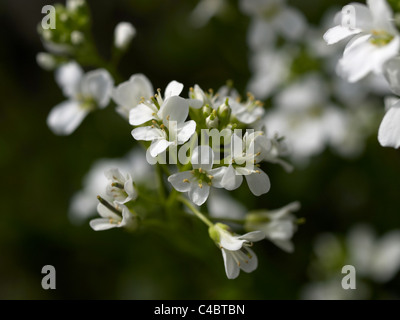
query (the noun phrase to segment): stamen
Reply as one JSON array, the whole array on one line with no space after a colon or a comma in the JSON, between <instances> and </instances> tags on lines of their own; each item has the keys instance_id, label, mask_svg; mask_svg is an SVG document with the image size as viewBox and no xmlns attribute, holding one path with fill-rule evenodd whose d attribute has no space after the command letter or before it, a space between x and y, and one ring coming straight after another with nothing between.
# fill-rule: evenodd
<instances>
[{"instance_id":1,"label":"stamen","mask_svg":"<svg viewBox=\"0 0 400 320\"><path fill-rule=\"evenodd\" d=\"M183 182L185 183L189 183L191 182L187 179L183 179L182 183Z\"/></svg>"},{"instance_id":2,"label":"stamen","mask_svg":"<svg viewBox=\"0 0 400 320\"><path fill-rule=\"evenodd\" d=\"M124 189L124 185L120 184L120 183L115 182L110 185L113 187L115 187L120 189Z\"/></svg>"},{"instance_id":3,"label":"stamen","mask_svg":"<svg viewBox=\"0 0 400 320\"><path fill-rule=\"evenodd\" d=\"M101 196L97 196L98 201L111 211L119 215L121 215L121 212L107 201L102 198Z\"/></svg>"}]
</instances>

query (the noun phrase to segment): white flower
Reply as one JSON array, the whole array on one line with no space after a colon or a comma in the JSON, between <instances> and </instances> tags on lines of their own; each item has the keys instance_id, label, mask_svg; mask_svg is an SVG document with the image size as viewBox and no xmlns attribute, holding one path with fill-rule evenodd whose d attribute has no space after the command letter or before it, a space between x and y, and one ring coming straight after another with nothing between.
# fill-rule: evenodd
<instances>
[{"instance_id":1,"label":"white flower","mask_svg":"<svg viewBox=\"0 0 400 320\"><path fill-rule=\"evenodd\" d=\"M229 226L219 223L218 223L208 229L210 236L221 249L225 267L226 274L229 279L234 279L240 274L240 269L248 273L252 272L257 268L258 264L257 255L248 247L252 246L252 242L259 241L264 238L264 234L260 231L256 231L244 234L245 235L235 235L229 231Z\"/></svg>"},{"instance_id":2,"label":"white flower","mask_svg":"<svg viewBox=\"0 0 400 320\"><path fill-rule=\"evenodd\" d=\"M297 229L296 218L291 212L296 211L300 208L300 202L293 202L282 208L274 210L263 210L249 213L246 217L245 229L250 231L259 230L264 232L266 240L268 239L283 250L290 252L294 252L294 247L291 238Z\"/></svg>"},{"instance_id":3,"label":"white flower","mask_svg":"<svg viewBox=\"0 0 400 320\"><path fill-rule=\"evenodd\" d=\"M48 116L47 123L53 132L60 135L69 135L79 126L88 113L98 108L104 108L108 105L113 84L113 80L108 72L104 69L98 69L84 74L80 66L75 62L71 62L62 66L56 70L56 81L62 89L64 94L69 99L54 107Z\"/></svg>"},{"instance_id":4,"label":"white flower","mask_svg":"<svg viewBox=\"0 0 400 320\"><path fill-rule=\"evenodd\" d=\"M242 141L242 139L234 133L231 138L231 154L227 159L230 163L224 174L222 181L223 187L228 190L233 190L239 187L243 180L243 174L245 177L249 188L254 195L259 196L268 192L270 188L270 181L268 175L255 165L263 159L268 141L261 131L260 131L249 134L246 132Z\"/></svg>"},{"instance_id":5,"label":"white flower","mask_svg":"<svg viewBox=\"0 0 400 320\"><path fill-rule=\"evenodd\" d=\"M107 189L106 191L109 196L113 198L115 202L119 204L123 204L136 199L138 195L134 187L132 178L130 174L128 173L124 176L117 168L113 168L105 172L105 176L112 182L107 185Z\"/></svg>"},{"instance_id":6,"label":"white flower","mask_svg":"<svg viewBox=\"0 0 400 320\"><path fill-rule=\"evenodd\" d=\"M223 167L212 169L214 160L214 154L212 150L209 146L199 146L194 149L191 159L193 170L180 172L174 174L169 177L168 180L177 191L182 192L188 192L189 199L200 207L208 198L211 186L222 189L221 180L227 167Z\"/></svg>"},{"instance_id":7,"label":"white flower","mask_svg":"<svg viewBox=\"0 0 400 320\"><path fill-rule=\"evenodd\" d=\"M183 84L173 81L167 86L165 93L165 101L159 93L153 101L145 101L133 108L130 112L129 121L131 125L140 125L152 119L152 126L139 127L132 130L132 136L137 140L152 141L149 150L151 157L155 157L165 151L169 146L182 144L188 140L194 134L196 127L196 122L192 120L185 122L189 112L189 105L187 100L178 96L181 92L183 88Z\"/></svg>"},{"instance_id":8,"label":"white flower","mask_svg":"<svg viewBox=\"0 0 400 320\"><path fill-rule=\"evenodd\" d=\"M381 145L387 147L400 148L400 102L399 98L391 98L385 100L385 103L387 111L381 123L378 134L378 139ZM400 96L400 58L394 58L386 63L385 68L385 75L393 92Z\"/></svg>"},{"instance_id":9,"label":"white flower","mask_svg":"<svg viewBox=\"0 0 400 320\"><path fill-rule=\"evenodd\" d=\"M135 74L130 77L129 81L123 82L113 89L112 96L113 99L116 103L118 105L116 109L124 118L128 119L129 117L130 110L137 106L141 101L142 99L149 100L154 94L153 86L149 80L145 75L141 74Z\"/></svg>"},{"instance_id":10,"label":"white flower","mask_svg":"<svg viewBox=\"0 0 400 320\"><path fill-rule=\"evenodd\" d=\"M247 89L255 95L259 99L265 99L268 97L279 87L286 81L290 74L290 67L292 60L292 52L287 48L282 48L284 49L274 50L266 49L260 50L250 56L250 68L252 72L252 76L248 84Z\"/></svg>"},{"instance_id":11,"label":"white flower","mask_svg":"<svg viewBox=\"0 0 400 320\"><path fill-rule=\"evenodd\" d=\"M100 194L104 198L109 201L113 202L113 197L106 194L106 192L109 182L104 173L111 168L116 167L130 174L136 182L146 186L149 190L154 188L154 179L152 167L146 160L145 152L140 148L135 148L124 157L119 159L100 159L91 165L90 169L83 179L83 188L75 193L70 201L69 216L72 222L76 223L80 223L89 217L91 217L96 210L98 203L96 196Z\"/></svg>"},{"instance_id":12,"label":"white flower","mask_svg":"<svg viewBox=\"0 0 400 320\"><path fill-rule=\"evenodd\" d=\"M265 112L265 111L261 102L255 99L249 92L247 102L241 102L237 100L231 99L229 101L229 106L231 107L232 113L240 122L247 124L251 124L261 119Z\"/></svg>"},{"instance_id":13,"label":"white flower","mask_svg":"<svg viewBox=\"0 0 400 320\"><path fill-rule=\"evenodd\" d=\"M351 230L347 237L347 245L351 262L357 269L359 273L372 278L375 282L384 283L389 281L396 275L400 268L400 230L393 230L383 235L378 240L373 230L368 225L358 225Z\"/></svg>"},{"instance_id":14,"label":"white flower","mask_svg":"<svg viewBox=\"0 0 400 320\"><path fill-rule=\"evenodd\" d=\"M350 4L347 10L345 7L344 11L349 10L350 15L353 14L356 16L344 17L342 13L339 13L336 18L338 25L328 30L324 35L325 41L329 44L333 44L348 37L356 35L347 45L344 51L343 56L338 65L338 72L350 82L356 82L371 72L378 74L382 72L382 68L384 63L395 56L399 53L400 43L399 33L395 28L392 10L385 0L367 0L368 7L362 4L354 3ZM348 26L342 24L348 20Z\"/></svg>"},{"instance_id":15,"label":"white flower","mask_svg":"<svg viewBox=\"0 0 400 320\"><path fill-rule=\"evenodd\" d=\"M285 134L285 140L288 145L292 159L300 164L306 162L309 157L318 154L323 151L326 145L338 143L338 141L342 141L345 133L347 121L344 112L339 108L333 105L328 99L326 86L323 80L319 75L314 74L310 74L305 77L295 82L286 88L277 95L274 100L275 108L268 112L263 120L267 129L273 134L281 132Z\"/></svg>"},{"instance_id":16,"label":"white flower","mask_svg":"<svg viewBox=\"0 0 400 320\"><path fill-rule=\"evenodd\" d=\"M71 43L74 45L79 45L81 44L85 41L85 37L83 33L79 31L75 30L71 33Z\"/></svg>"},{"instance_id":17,"label":"white flower","mask_svg":"<svg viewBox=\"0 0 400 320\"><path fill-rule=\"evenodd\" d=\"M278 34L289 40L301 40L302 35L306 29L306 21L302 13L295 9L286 5L285 1L281 0L241 0L239 4L242 11L247 14L254 17L249 28L248 37L248 41L252 49L257 50L261 47L267 47L276 41Z\"/></svg>"},{"instance_id":18,"label":"white flower","mask_svg":"<svg viewBox=\"0 0 400 320\"><path fill-rule=\"evenodd\" d=\"M104 200L99 200L101 201L98 205L97 210L101 218L97 218L90 221L90 225L93 230L98 231L107 230L113 228L120 228L122 227L130 229L135 229L137 226L137 219L130 211L125 205L114 202L114 206Z\"/></svg>"},{"instance_id":19,"label":"white flower","mask_svg":"<svg viewBox=\"0 0 400 320\"><path fill-rule=\"evenodd\" d=\"M121 49L126 49L129 45L131 41L136 34L136 30L132 24L128 22L121 22L115 27L114 34L114 44L116 48Z\"/></svg>"}]
</instances>

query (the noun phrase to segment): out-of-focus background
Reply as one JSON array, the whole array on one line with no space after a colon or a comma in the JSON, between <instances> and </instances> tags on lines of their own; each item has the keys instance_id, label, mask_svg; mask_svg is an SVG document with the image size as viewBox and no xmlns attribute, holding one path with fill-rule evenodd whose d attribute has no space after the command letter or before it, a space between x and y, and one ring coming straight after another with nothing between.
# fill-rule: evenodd
<instances>
[{"instance_id":1,"label":"out-of-focus background","mask_svg":"<svg viewBox=\"0 0 400 320\"><path fill-rule=\"evenodd\" d=\"M194 12L199 0L150 0L88 1L93 17L93 34L101 54L108 58L115 25L120 21L130 21L138 32L118 69L126 80L134 73L145 73L156 88L163 88L172 80L183 82L186 91L195 84L216 90L230 79L241 94L251 89L263 101L273 120L279 116L279 96L293 85L300 85L299 95L318 100L321 110L339 110L338 122L325 122L313 134L330 137L321 142L312 134L295 143L299 155L293 157L294 172L289 174L276 164L265 167L273 185L269 193L258 198L243 189L232 192L234 197L249 209L262 208L276 209L298 199L302 208L296 215L307 219L294 236L295 252L289 255L266 240L255 245L259 261L259 268L251 274L242 273L235 281L226 279L221 254L210 240L206 229L195 221L182 239L187 244L180 249L161 235L142 233L132 234L119 230L94 232L89 226L87 218L77 221L71 212L70 201L84 186L84 178L97 160L125 157L136 144L130 134L131 127L111 108L90 114L72 136L56 137L46 125L46 118L52 107L65 99L54 80L54 74L41 69L36 62L36 54L44 50L36 29L43 16L41 9L48 1L1 1L0 8L0 80L1 84L0 139L1 191L0 214L0 299L275 299L352 298L391 299L400 297L400 275L396 272L400 266L396 245L400 228L399 196L400 154L397 150L381 147L377 140L377 131L384 112L383 96L387 93L372 81L361 86L342 83L333 70L341 49L326 47L321 38L335 12L348 1L288 1L287 5L303 15L307 30L293 40L278 35L276 41L263 43L263 33L254 31L254 14L245 11L239 0L219 1L222 7L211 17ZM341 289L341 266L355 261L362 250L366 257L357 275L358 289L347 293ZM43 290L41 269L44 265L54 265L57 273L57 290ZM283 115L299 120L301 116L285 111ZM321 82L325 87L328 98L321 98ZM288 59L276 61L270 56L274 55ZM317 85L308 86L310 76ZM298 102L296 94L292 95L293 105ZM362 244L367 242L371 244L366 250ZM333 131L325 134L326 126Z\"/></svg>"}]
</instances>

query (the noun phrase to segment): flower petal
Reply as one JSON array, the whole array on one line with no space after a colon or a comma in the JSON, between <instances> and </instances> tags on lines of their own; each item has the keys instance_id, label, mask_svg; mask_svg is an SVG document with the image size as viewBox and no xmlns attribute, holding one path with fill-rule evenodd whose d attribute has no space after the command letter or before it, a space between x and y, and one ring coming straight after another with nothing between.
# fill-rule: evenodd
<instances>
[{"instance_id":1,"label":"flower petal","mask_svg":"<svg viewBox=\"0 0 400 320\"><path fill-rule=\"evenodd\" d=\"M394 37L388 44L381 47L375 45L370 42L370 35L364 35L356 38L347 45L344 51L343 58L339 61L338 68L338 72L350 82L355 82L366 76L366 75L372 71L376 73L380 73L385 62L397 55L400 45L399 37Z\"/></svg>"},{"instance_id":2,"label":"flower petal","mask_svg":"<svg viewBox=\"0 0 400 320\"><path fill-rule=\"evenodd\" d=\"M161 107L159 112L159 116L163 119L163 123L168 126L169 121L175 121L178 127L185 121L188 115L189 111L189 106L187 100L181 97L177 96L173 96L166 100Z\"/></svg>"},{"instance_id":3,"label":"flower petal","mask_svg":"<svg viewBox=\"0 0 400 320\"><path fill-rule=\"evenodd\" d=\"M221 249L224 262L225 270L228 279L233 279L237 278L240 272L240 269L233 257L231 252L223 248Z\"/></svg>"},{"instance_id":4,"label":"flower petal","mask_svg":"<svg viewBox=\"0 0 400 320\"><path fill-rule=\"evenodd\" d=\"M133 129L131 133L134 139L137 140L152 141L156 139L160 139L165 138L165 134L161 129L150 127L152 126L148 126L144 127L140 127Z\"/></svg>"},{"instance_id":5,"label":"flower petal","mask_svg":"<svg viewBox=\"0 0 400 320\"><path fill-rule=\"evenodd\" d=\"M168 141L165 139L160 139L158 140L154 140L151 144L149 148L150 154L153 157L155 157L165 151L173 142Z\"/></svg>"},{"instance_id":6,"label":"flower petal","mask_svg":"<svg viewBox=\"0 0 400 320\"><path fill-rule=\"evenodd\" d=\"M147 104L142 103L130 109L129 114L129 122L130 124L135 126L140 125L150 120L155 119L156 119L157 110L154 106L154 109L152 108Z\"/></svg>"},{"instance_id":7,"label":"flower petal","mask_svg":"<svg viewBox=\"0 0 400 320\"><path fill-rule=\"evenodd\" d=\"M199 206L201 206L207 199L209 195L210 187L209 185L204 182L201 186L195 182L197 182L197 181L190 184L189 197L193 203L194 203Z\"/></svg>"},{"instance_id":8,"label":"flower petal","mask_svg":"<svg viewBox=\"0 0 400 320\"><path fill-rule=\"evenodd\" d=\"M56 81L63 91L65 96L71 98L75 98L80 91L80 83L83 76L83 71L79 64L73 61L68 63L64 64L57 69L55 73L55 77Z\"/></svg>"},{"instance_id":9,"label":"flower petal","mask_svg":"<svg viewBox=\"0 0 400 320\"><path fill-rule=\"evenodd\" d=\"M237 175L235 170L231 164L226 170L221 181L221 186L227 190L234 190L238 188L242 183L243 179L242 175Z\"/></svg>"},{"instance_id":10,"label":"flower petal","mask_svg":"<svg viewBox=\"0 0 400 320\"><path fill-rule=\"evenodd\" d=\"M393 17L393 13L388 3L384 0L367 0L367 4L371 12L374 26L375 29L379 30L383 30L387 31L391 33L396 33L395 28L392 21L394 21Z\"/></svg>"},{"instance_id":11,"label":"flower petal","mask_svg":"<svg viewBox=\"0 0 400 320\"><path fill-rule=\"evenodd\" d=\"M179 172L172 175L168 177L168 180L177 191L182 192L188 192L190 189L191 184L190 182L193 178L193 174L189 171L185 171L183 172ZM187 179L187 183L183 181Z\"/></svg>"},{"instance_id":12,"label":"flower petal","mask_svg":"<svg viewBox=\"0 0 400 320\"><path fill-rule=\"evenodd\" d=\"M212 186L216 188L225 188L223 185L222 181L225 175L228 168L226 167L219 167L221 168L217 168L210 170L207 171L209 175L213 176L212 181Z\"/></svg>"},{"instance_id":13,"label":"flower petal","mask_svg":"<svg viewBox=\"0 0 400 320\"><path fill-rule=\"evenodd\" d=\"M165 100L173 96L179 96L183 89L183 84L178 82L174 80L175 81L171 81L167 86L165 90L164 96L164 100Z\"/></svg>"},{"instance_id":14,"label":"flower petal","mask_svg":"<svg viewBox=\"0 0 400 320\"><path fill-rule=\"evenodd\" d=\"M117 224L113 224L109 222L109 219L101 218L96 218L98 219L94 219L89 222L91 228L96 231L100 231L107 230L109 229L118 227L118 225Z\"/></svg>"},{"instance_id":15,"label":"flower petal","mask_svg":"<svg viewBox=\"0 0 400 320\"><path fill-rule=\"evenodd\" d=\"M247 233L238 237L238 239L250 241L248 242L255 242L263 240L265 237L265 236L264 232L260 231L253 231L248 233Z\"/></svg>"},{"instance_id":16,"label":"flower petal","mask_svg":"<svg viewBox=\"0 0 400 320\"><path fill-rule=\"evenodd\" d=\"M268 192L270 188L270 181L268 175L262 171L263 170L258 169L258 173L254 173L245 176L250 190L255 196L259 196Z\"/></svg>"},{"instance_id":17,"label":"flower petal","mask_svg":"<svg viewBox=\"0 0 400 320\"><path fill-rule=\"evenodd\" d=\"M270 239L271 241L272 242L281 249L289 253L295 252L294 251L294 246L292 242L293 241L288 240L272 239Z\"/></svg>"},{"instance_id":18,"label":"flower petal","mask_svg":"<svg viewBox=\"0 0 400 320\"><path fill-rule=\"evenodd\" d=\"M87 115L88 111L81 108L80 103L76 101L72 100L67 100L55 106L50 112L47 118L47 123L50 128L55 134L62 135L68 135L72 133L80 124Z\"/></svg>"},{"instance_id":19,"label":"flower petal","mask_svg":"<svg viewBox=\"0 0 400 320\"><path fill-rule=\"evenodd\" d=\"M242 262L240 265L240 269L241 269L247 273L253 272L258 266L258 259L254 251L249 248L245 248L249 253L251 257L247 260Z\"/></svg>"},{"instance_id":20,"label":"flower petal","mask_svg":"<svg viewBox=\"0 0 400 320\"><path fill-rule=\"evenodd\" d=\"M99 107L103 108L107 106L109 102L114 83L114 81L108 71L104 69L98 69L87 73L83 76L81 86L81 92L85 97L89 97L94 99L97 103Z\"/></svg>"},{"instance_id":21,"label":"flower petal","mask_svg":"<svg viewBox=\"0 0 400 320\"><path fill-rule=\"evenodd\" d=\"M400 102L398 102L388 110L383 119L380 125L378 135L378 139L381 145L385 147L389 147L398 148L400 147Z\"/></svg>"},{"instance_id":22,"label":"flower petal","mask_svg":"<svg viewBox=\"0 0 400 320\"><path fill-rule=\"evenodd\" d=\"M154 93L153 87L151 83L145 75L141 74L135 74L127 81L122 83L117 87L113 91L112 95L113 99L118 105L117 110L121 110L122 114L126 117L129 117L129 111L140 103L141 99L149 100ZM157 110L154 111L157 112Z\"/></svg>"},{"instance_id":23,"label":"flower petal","mask_svg":"<svg viewBox=\"0 0 400 320\"><path fill-rule=\"evenodd\" d=\"M357 34L361 32L363 30L359 29L351 29L347 27L341 26L343 25L338 25L327 30L325 34L323 36L324 40L326 41L328 45L334 44L349 37L349 36Z\"/></svg>"},{"instance_id":24,"label":"flower petal","mask_svg":"<svg viewBox=\"0 0 400 320\"><path fill-rule=\"evenodd\" d=\"M97 211L102 218L111 219L116 221L120 221L121 219L121 217L117 215L117 214L113 212L101 203L98 203L97 207Z\"/></svg>"},{"instance_id":25,"label":"flower petal","mask_svg":"<svg viewBox=\"0 0 400 320\"><path fill-rule=\"evenodd\" d=\"M200 109L203 105L204 104L202 100L196 99L187 99L188 103L190 108L196 109Z\"/></svg>"},{"instance_id":26,"label":"flower petal","mask_svg":"<svg viewBox=\"0 0 400 320\"><path fill-rule=\"evenodd\" d=\"M178 128L177 133L177 142L178 144L182 144L189 140L192 136L196 130L196 123L194 120L190 120L190 121L185 122L182 126Z\"/></svg>"}]
</instances>

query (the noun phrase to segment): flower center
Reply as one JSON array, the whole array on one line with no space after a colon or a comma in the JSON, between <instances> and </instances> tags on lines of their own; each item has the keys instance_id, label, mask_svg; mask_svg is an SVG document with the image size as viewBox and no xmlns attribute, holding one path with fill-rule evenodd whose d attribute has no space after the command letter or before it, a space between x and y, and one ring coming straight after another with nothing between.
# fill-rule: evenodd
<instances>
[{"instance_id":1,"label":"flower center","mask_svg":"<svg viewBox=\"0 0 400 320\"><path fill-rule=\"evenodd\" d=\"M77 99L80 103L80 106L83 110L92 111L96 109L96 102L92 97L88 97L83 95L79 95L78 94Z\"/></svg>"},{"instance_id":2,"label":"flower center","mask_svg":"<svg viewBox=\"0 0 400 320\"><path fill-rule=\"evenodd\" d=\"M372 35L369 42L376 46L381 47L386 45L391 42L394 37L394 36L384 30L373 30L372 33Z\"/></svg>"},{"instance_id":3,"label":"flower center","mask_svg":"<svg viewBox=\"0 0 400 320\"><path fill-rule=\"evenodd\" d=\"M192 170L192 173L198 182L200 187L202 187L203 183L207 183L210 187L212 184L212 179L214 178L213 176L208 174L206 171L201 168L197 169Z\"/></svg>"}]
</instances>

